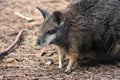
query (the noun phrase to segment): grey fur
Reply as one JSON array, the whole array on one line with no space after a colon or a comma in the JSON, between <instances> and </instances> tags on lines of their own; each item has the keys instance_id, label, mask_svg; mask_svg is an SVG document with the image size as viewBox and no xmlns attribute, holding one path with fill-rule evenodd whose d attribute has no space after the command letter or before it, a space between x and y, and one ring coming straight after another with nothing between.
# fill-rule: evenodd
<instances>
[{"instance_id":1,"label":"grey fur","mask_svg":"<svg viewBox=\"0 0 120 80\"><path fill-rule=\"evenodd\" d=\"M41 33L42 36L39 36L38 40L42 40L49 36L50 37L46 32L50 31L51 29L57 31L54 33L56 36L57 37L53 37L49 42L51 44L55 44L61 48L62 50L66 52L65 55L70 55L70 60L66 71L70 72L72 64L74 64L74 59L82 59L86 57L94 58L99 59L111 59L120 56L120 0L73 0L73 1L67 8L62 11L58 11L57 13L49 15L49 18L45 21L44 22L42 26ZM62 22L63 24L61 25L57 24L63 20ZM62 18L64 17L65 19Z\"/></svg>"}]
</instances>

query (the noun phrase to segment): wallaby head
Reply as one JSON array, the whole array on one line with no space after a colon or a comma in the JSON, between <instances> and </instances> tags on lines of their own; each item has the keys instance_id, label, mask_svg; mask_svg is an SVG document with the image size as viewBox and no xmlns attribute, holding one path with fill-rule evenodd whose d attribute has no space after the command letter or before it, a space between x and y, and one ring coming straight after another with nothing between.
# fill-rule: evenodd
<instances>
[{"instance_id":1,"label":"wallaby head","mask_svg":"<svg viewBox=\"0 0 120 80\"><path fill-rule=\"evenodd\" d=\"M40 27L40 31L39 36L37 40L37 44L41 46L46 46L47 45L56 43L60 38L61 37L63 32L60 32L63 30L61 30L63 26L64 28L65 18L65 17L62 12L58 11L53 11L55 12L50 13L44 10L39 8L38 6L37 8L41 13L44 19L44 21L41 25Z\"/></svg>"}]
</instances>

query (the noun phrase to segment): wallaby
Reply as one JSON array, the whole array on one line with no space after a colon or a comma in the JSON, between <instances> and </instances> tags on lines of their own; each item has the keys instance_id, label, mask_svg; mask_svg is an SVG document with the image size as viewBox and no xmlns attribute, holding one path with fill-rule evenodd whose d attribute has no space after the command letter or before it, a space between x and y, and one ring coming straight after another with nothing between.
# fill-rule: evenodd
<instances>
[{"instance_id":1,"label":"wallaby","mask_svg":"<svg viewBox=\"0 0 120 80\"><path fill-rule=\"evenodd\" d=\"M120 0L73 0L71 4L65 9L61 11L57 11L49 12L38 7L37 8L42 14L44 18L44 22L41 24L40 29L39 36L37 40L37 44L41 46L46 46L50 44L54 44L58 46L59 65L58 68L62 69L64 60L64 56L65 56L69 57L69 61L67 67L68 68L64 71L67 73L70 73L72 69L72 66L76 63L78 59L81 60L85 58L86 57L101 59L111 59L120 55Z\"/></svg>"}]
</instances>

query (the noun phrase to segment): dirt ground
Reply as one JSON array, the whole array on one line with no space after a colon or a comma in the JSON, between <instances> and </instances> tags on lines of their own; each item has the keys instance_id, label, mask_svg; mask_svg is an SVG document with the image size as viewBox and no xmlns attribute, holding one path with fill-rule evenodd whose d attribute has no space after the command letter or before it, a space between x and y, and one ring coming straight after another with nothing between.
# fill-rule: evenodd
<instances>
[{"instance_id":1,"label":"dirt ground","mask_svg":"<svg viewBox=\"0 0 120 80\"><path fill-rule=\"evenodd\" d=\"M42 58L38 58L34 55L40 51L32 48L29 44L29 43L34 44L35 40L36 40L39 28L40 23L44 20L43 19L41 15L36 8L38 6L49 11L60 10L64 9L71 1L72 0L0 0L0 51L1 51L8 47L15 39L17 35L20 30L25 29L29 30L28 32L24 33L22 41L19 46L15 46L15 48L11 50L9 55L4 58L6 59L0 60L0 80L120 80L120 62L107 62L107 65L106 62L95 62L98 64L92 65L91 66L92 63L85 64L80 66L76 66L73 68L73 72L69 75L68 75L63 72L65 70L55 70L54 68L58 66L57 54L54 49L55 48L48 47L46 51L47 54L43 57ZM29 18L33 19L33 21L26 21L28 20L22 18L15 14L18 13L19 13ZM52 61L54 63L50 65L46 64L48 61Z\"/></svg>"}]
</instances>

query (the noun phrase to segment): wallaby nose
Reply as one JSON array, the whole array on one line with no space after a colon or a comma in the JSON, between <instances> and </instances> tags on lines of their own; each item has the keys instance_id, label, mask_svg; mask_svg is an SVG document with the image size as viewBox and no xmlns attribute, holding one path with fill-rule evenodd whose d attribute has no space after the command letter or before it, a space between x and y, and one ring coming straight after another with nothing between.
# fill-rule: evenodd
<instances>
[{"instance_id":1,"label":"wallaby nose","mask_svg":"<svg viewBox=\"0 0 120 80\"><path fill-rule=\"evenodd\" d=\"M37 40L37 44L40 45L41 43L41 41L39 40Z\"/></svg>"}]
</instances>

